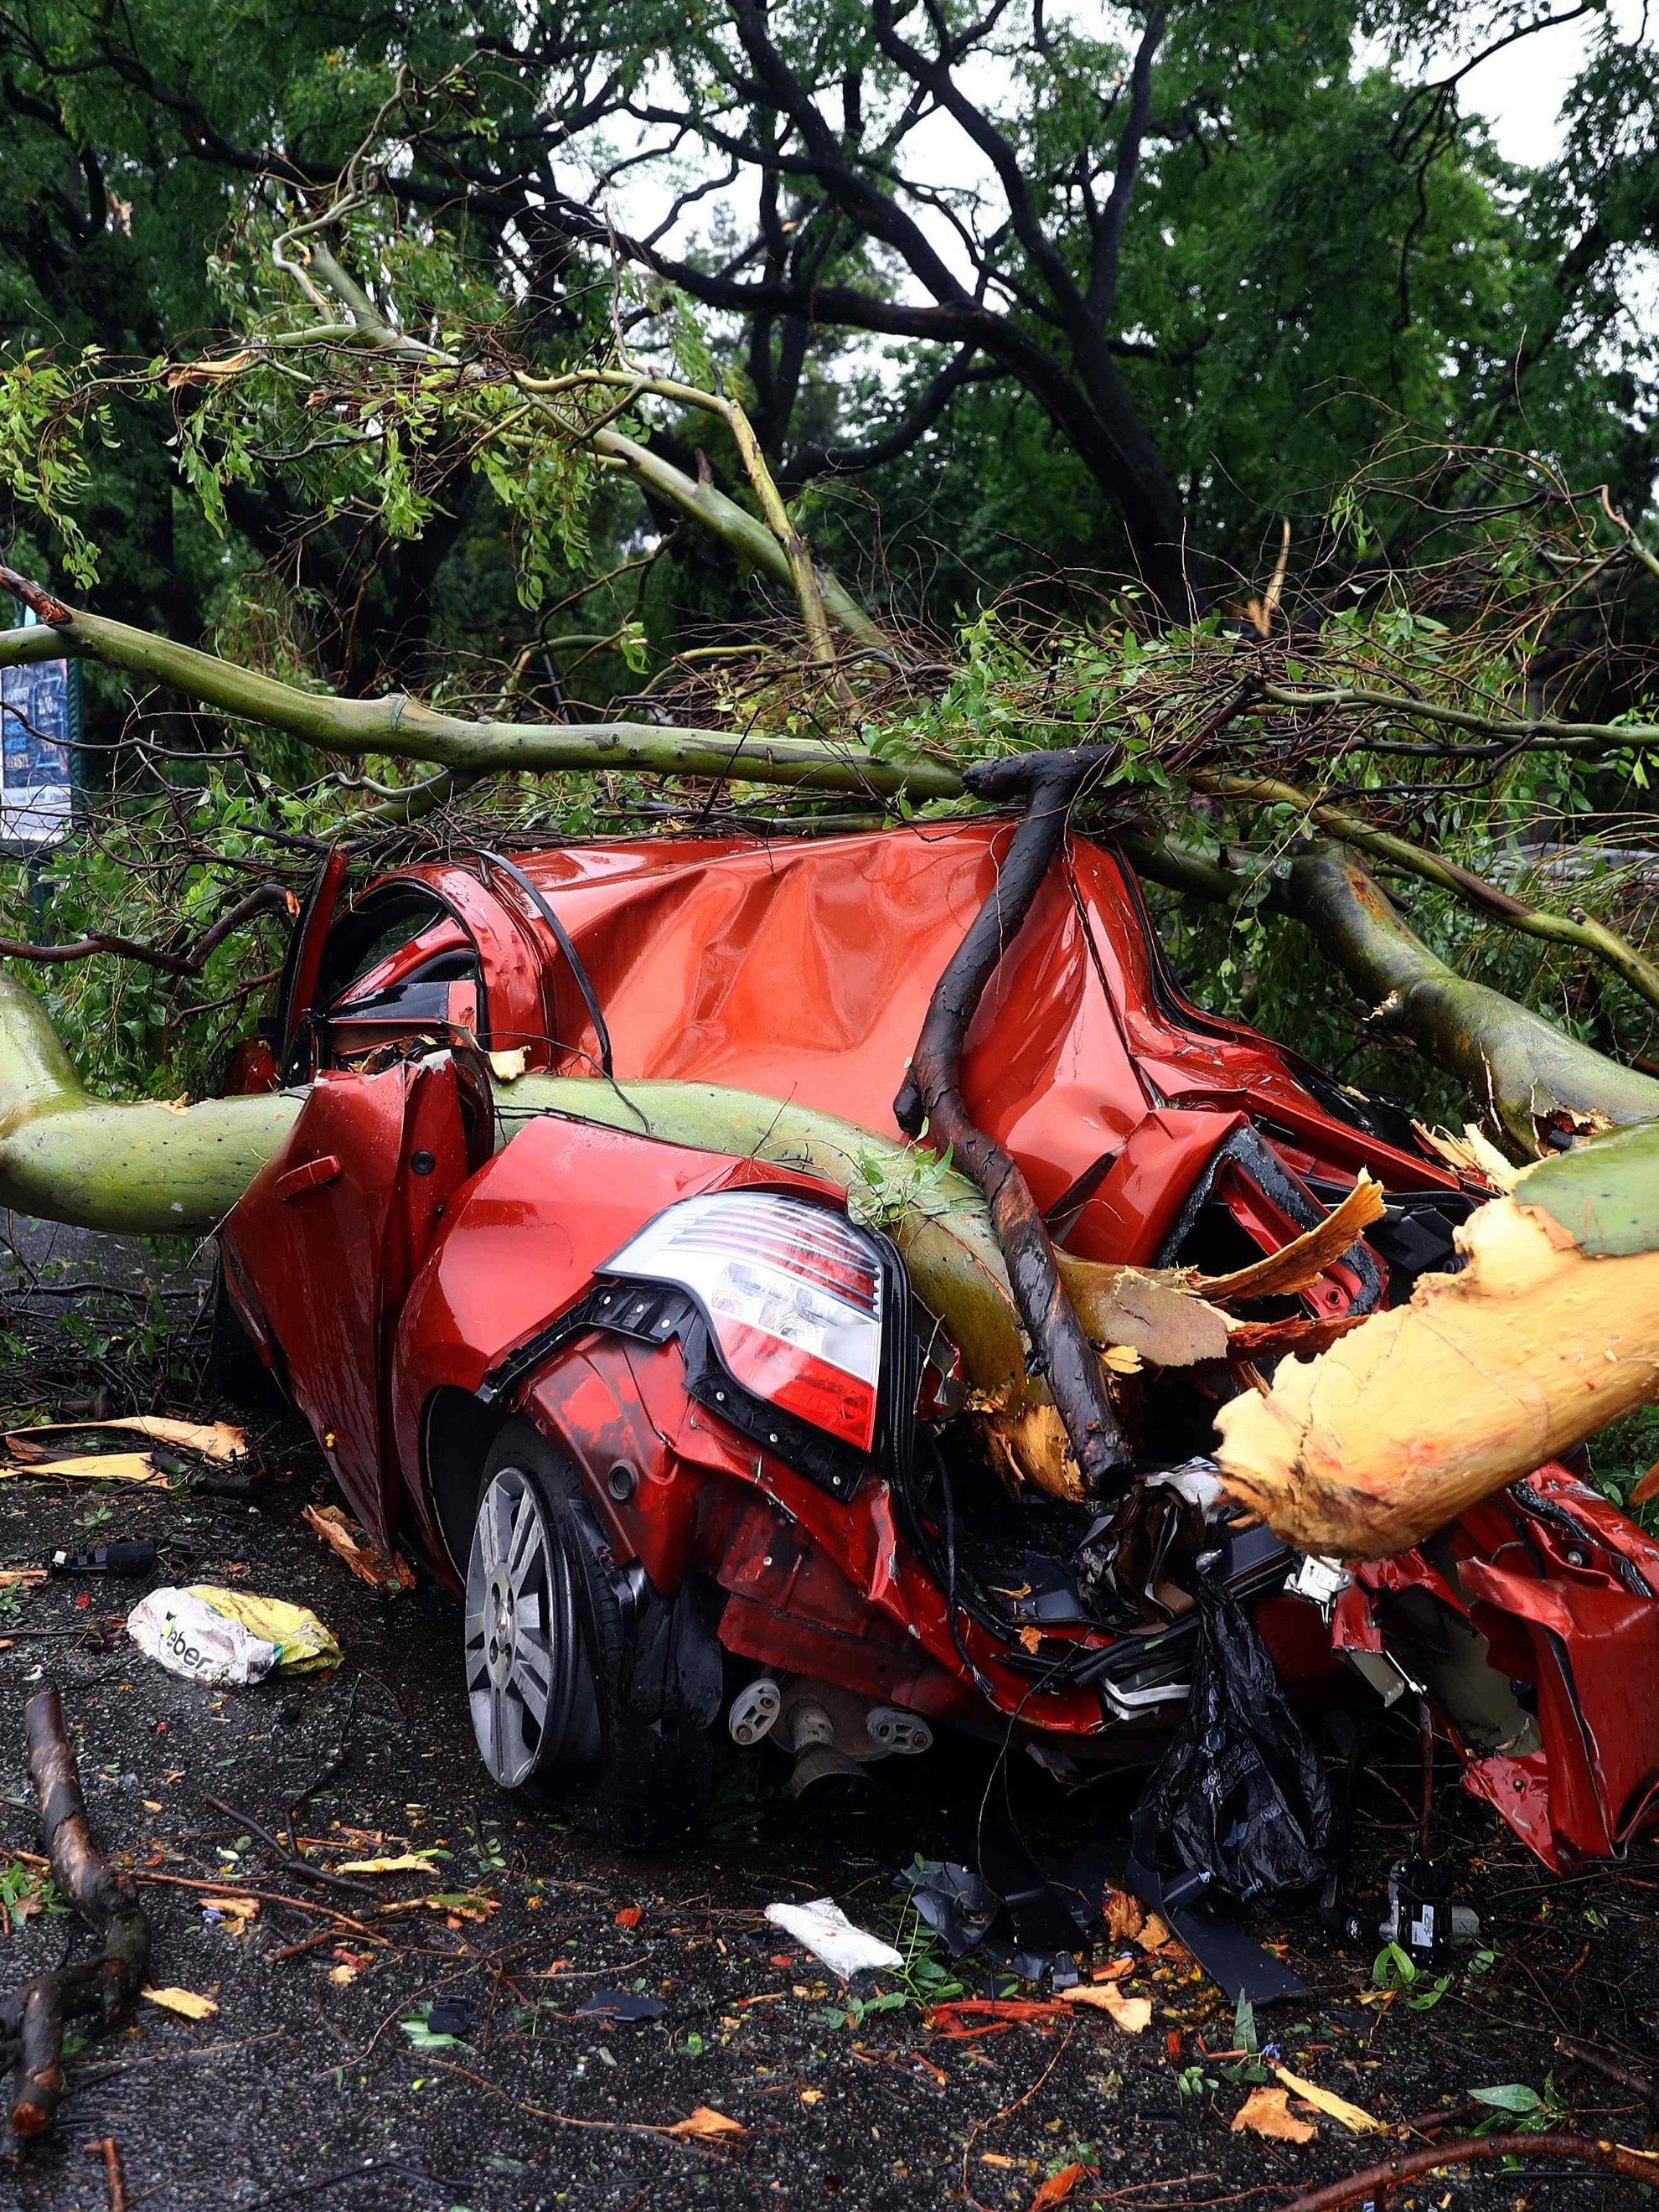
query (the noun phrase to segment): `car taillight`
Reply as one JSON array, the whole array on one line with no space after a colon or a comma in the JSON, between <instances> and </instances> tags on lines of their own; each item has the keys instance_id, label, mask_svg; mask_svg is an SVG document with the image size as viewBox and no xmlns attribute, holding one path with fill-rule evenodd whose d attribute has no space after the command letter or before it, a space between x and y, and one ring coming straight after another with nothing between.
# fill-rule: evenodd
<instances>
[{"instance_id":1,"label":"car taillight","mask_svg":"<svg viewBox=\"0 0 1659 2212\"><path fill-rule=\"evenodd\" d=\"M870 1450L875 1437L883 1325L883 1269L872 1242L828 1208L781 1195L750 1191L684 1200L655 1218L608 1262L602 1273L675 1284L700 1301L730 1374L744 1389L860 1449Z\"/></svg>"}]
</instances>

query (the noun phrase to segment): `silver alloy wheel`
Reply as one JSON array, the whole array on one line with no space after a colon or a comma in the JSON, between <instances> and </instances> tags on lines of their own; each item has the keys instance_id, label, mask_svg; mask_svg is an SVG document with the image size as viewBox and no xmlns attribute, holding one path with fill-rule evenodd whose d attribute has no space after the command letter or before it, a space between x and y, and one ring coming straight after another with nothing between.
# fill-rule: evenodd
<instances>
[{"instance_id":1,"label":"silver alloy wheel","mask_svg":"<svg viewBox=\"0 0 1659 2212\"><path fill-rule=\"evenodd\" d=\"M556 1747L567 1723L578 1652L576 1622L569 1565L532 1476L509 1466L496 1473L480 1499L469 1559L465 1604L465 1647L466 1684L475 1733L483 1763L494 1780L506 1787L517 1787L536 1769L550 1736Z\"/></svg>"}]
</instances>

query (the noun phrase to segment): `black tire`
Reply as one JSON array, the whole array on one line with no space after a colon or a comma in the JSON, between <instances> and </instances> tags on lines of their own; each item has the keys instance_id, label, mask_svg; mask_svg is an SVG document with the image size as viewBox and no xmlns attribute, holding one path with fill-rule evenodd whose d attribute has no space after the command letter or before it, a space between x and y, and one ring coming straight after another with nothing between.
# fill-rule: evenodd
<instances>
[{"instance_id":1,"label":"black tire","mask_svg":"<svg viewBox=\"0 0 1659 2212\"><path fill-rule=\"evenodd\" d=\"M631 1586L613 1562L573 1467L529 1420L516 1418L501 1430L483 1466L469 1559L463 1641L467 1688L480 1754L493 1779L562 1811L623 1848L652 1849L696 1825L712 1787L714 1757L710 1731L660 1696L641 1695L639 1652L663 1647L673 1607L636 1574Z\"/></svg>"},{"instance_id":2,"label":"black tire","mask_svg":"<svg viewBox=\"0 0 1659 2212\"><path fill-rule=\"evenodd\" d=\"M226 1284L222 1253L216 1260L210 1299L209 1333L205 1380L210 1391L236 1404L268 1409L280 1401L281 1393L233 1304Z\"/></svg>"}]
</instances>

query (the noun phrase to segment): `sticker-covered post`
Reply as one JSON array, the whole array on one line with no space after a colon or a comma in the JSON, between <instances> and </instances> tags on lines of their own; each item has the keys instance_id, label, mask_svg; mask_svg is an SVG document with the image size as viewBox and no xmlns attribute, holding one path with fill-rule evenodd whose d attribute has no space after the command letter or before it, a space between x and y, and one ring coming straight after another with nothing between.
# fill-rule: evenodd
<instances>
[{"instance_id":1,"label":"sticker-covered post","mask_svg":"<svg viewBox=\"0 0 1659 2212\"><path fill-rule=\"evenodd\" d=\"M27 856L60 841L70 827L76 781L76 760L82 733L82 671L78 660L66 658L0 669L0 850ZM30 609L20 609L21 623L32 627L40 619Z\"/></svg>"}]
</instances>

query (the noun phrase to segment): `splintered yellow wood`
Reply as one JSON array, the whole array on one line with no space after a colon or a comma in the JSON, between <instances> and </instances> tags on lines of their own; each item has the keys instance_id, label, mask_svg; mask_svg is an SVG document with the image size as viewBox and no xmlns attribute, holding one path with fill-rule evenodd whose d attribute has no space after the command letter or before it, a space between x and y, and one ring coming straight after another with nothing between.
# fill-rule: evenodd
<instances>
[{"instance_id":1,"label":"splintered yellow wood","mask_svg":"<svg viewBox=\"0 0 1659 2212\"><path fill-rule=\"evenodd\" d=\"M1460 1274L1422 1279L1408 1305L1373 1316L1310 1362L1282 1361L1267 1395L1242 1394L1218 1413L1218 1458L1227 1489L1300 1549L1349 1558L1382 1558L1419 1540L1471 1506L1659 1394L1659 1252L1589 1256L1548 1214L1507 1196L1482 1207L1457 1234L1468 1263Z\"/></svg>"}]
</instances>

